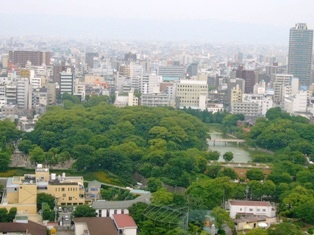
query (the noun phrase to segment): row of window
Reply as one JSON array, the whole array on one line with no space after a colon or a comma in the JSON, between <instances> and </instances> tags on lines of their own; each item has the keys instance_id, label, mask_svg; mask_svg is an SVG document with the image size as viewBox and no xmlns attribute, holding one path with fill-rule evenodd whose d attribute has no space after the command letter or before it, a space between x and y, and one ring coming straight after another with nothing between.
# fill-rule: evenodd
<instances>
[{"instance_id":1,"label":"row of window","mask_svg":"<svg viewBox=\"0 0 314 235\"><path fill-rule=\"evenodd\" d=\"M253 212L253 209L251 208L249 208L249 212ZM256 211L259 212L261 211L261 209L257 208ZM262 209L262 213L263 212L266 212L266 209ZM242 211L242 208L240 208L240 211Z\"/></svg>"},{"instance_id":2,"label":"row of window","mask_svg":"<svg viewBox=\"0 0 314 235\"><path fill-rule=\"evenodd\" d=\"M63 191L61 192L65 191L65 188L61 187L63 188L55 188L55 189L56 192ZM78 188L67 188L68 190L66 191L78 191Z\"/></svg>"}]
</instances>

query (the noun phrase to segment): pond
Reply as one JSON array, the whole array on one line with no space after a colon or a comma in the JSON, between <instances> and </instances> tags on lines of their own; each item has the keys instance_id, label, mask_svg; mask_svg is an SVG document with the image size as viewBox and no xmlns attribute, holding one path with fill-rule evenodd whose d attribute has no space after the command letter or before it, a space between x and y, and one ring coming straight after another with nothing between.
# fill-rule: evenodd
<instances>
[{"instance_id":1,"label":"pond","mask_svg":"<svg viewBox=\"0 0 314 235\"><path fill-rule=\"evenodd\" d=\"M252 160L250 156L250 153L244 149L241 145L244 145L240 143L238 147L236 143L231 143L217 142L216 141L215 146L212 141L208 140L208 145L210 150L220 152L220 157L218 161L220 162L224 162L223 155L224 153L229 151L233 153L234 155L232 162L246 163ZM225 139L222 137L222 133L218 132L210 132L211 138L212 139Z\"/></svg>"}]
</instances>

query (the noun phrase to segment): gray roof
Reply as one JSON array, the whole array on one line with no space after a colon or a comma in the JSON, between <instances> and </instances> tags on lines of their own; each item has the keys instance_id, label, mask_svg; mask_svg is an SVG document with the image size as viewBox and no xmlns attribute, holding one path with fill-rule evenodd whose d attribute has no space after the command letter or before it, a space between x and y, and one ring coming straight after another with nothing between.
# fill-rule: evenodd
<instances>
[{"instance_id":1,"label":"gray roof","mask_svg":"<svg viewBox=\"0 0 314 235\"><path fill-rule=\"evenodd\" d=\"M101 183L96 180L94 180L88 183L88 188L92 187L101 188Z\"/></svg>"},{"instance_id":2,"label":"gray roof","mask_svg":"<svg viewBox=\"0 0 314 235\"><path fill-rule=\"evenodd\" d=\"M112 201L98 200L94 202L93 201L92 207L95 209L126 209L130 207L134 204L140 202L150 203L151 193L146 193L148 194L141 195L141 196L137 198L132 200L118 201Z\"/></svg>"},{"instance_id":3,"label":"gray roof","mask_svg":"<svg viewBox=\"0 0 314 235\"><path fill-rule=\"evenodd\" d=\"M6 187L8 188L9 187L16 187L20 186L17 184L13 184L13 177L11 177L7 179Z\"/></svg>"}]
</instances>

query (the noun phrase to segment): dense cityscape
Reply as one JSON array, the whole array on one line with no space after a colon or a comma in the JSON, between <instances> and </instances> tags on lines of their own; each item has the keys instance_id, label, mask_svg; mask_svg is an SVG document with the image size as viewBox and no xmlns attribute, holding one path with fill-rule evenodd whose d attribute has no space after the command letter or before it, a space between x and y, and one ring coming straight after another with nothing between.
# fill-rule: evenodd
<instances>
[{"instance_id":1,"label":"dense cityscape","mask_svg":"<svg viewBox=\"0 0 314 235\"><path fill-rule=\"evenodd\" d=\"M0 196L0 234L51 235L187 235L191 234L264 235L288 235L314 234L314 81L313 28L307 22L297 22L285 31L288 39L284 44L273 43L213 42L205 40L178 40L104 39L100 37L34 36L3 34L0 38Z\"/></svg>"}]
</instances>

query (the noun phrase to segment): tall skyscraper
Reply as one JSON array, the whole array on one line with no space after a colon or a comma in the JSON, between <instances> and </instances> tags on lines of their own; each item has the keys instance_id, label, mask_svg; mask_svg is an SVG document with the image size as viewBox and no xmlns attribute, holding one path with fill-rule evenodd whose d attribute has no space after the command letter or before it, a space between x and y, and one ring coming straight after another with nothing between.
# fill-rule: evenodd
<instances>
[{"instance_id":1,"label":"tall skyscraper","mask_svg":"<svg viewBox=\"0 0 314 235\"><path fill-rule=\"evenodd\" d=\"M288 73L293 75L299 79L301 86L309 86L311 82L311 62L312 58L313 40L313 30L308 29L306 23L297 23L294 27L290 29L289 50L289 54Z\"/></svg>"}]
</instances>

